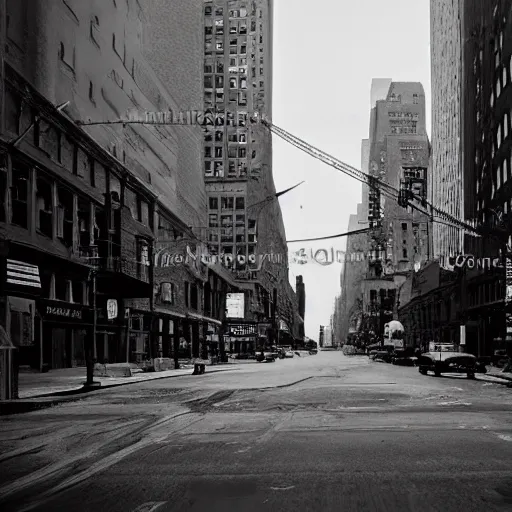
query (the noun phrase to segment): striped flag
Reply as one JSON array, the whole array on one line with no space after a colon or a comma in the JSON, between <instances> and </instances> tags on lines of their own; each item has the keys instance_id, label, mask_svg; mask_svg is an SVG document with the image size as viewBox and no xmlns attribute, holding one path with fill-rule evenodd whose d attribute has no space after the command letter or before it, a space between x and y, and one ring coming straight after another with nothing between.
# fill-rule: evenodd
<instances>
[{"instance_id":1,"label":"striped flag","mask_svg":"<svg viewBox=\"0 0 512 512\"><path fill-rule=\"evenodd\" d=\"M39 289L41 289L41 285L38 266L33 265L15 260L7 259L7 285L12 285L29 287Z\"/></svg>"}]
</instances>

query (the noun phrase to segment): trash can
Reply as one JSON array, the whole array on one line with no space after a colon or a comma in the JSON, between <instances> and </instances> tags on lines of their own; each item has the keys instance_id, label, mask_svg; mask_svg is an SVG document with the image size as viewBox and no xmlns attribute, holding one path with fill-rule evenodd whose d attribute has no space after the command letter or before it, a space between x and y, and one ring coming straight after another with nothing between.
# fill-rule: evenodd
<instances>
[{"instance_id":1,"label":"trash can","mask_svg":"<svg viewBox=\"0 0 512 512\"><path fill-rule=\"evenodd\" d=\"M10 400L18 398L18 360L17 356L18 350L12 343L4 328L0 326L0 400Z\"/></svg>"}]
</instances>

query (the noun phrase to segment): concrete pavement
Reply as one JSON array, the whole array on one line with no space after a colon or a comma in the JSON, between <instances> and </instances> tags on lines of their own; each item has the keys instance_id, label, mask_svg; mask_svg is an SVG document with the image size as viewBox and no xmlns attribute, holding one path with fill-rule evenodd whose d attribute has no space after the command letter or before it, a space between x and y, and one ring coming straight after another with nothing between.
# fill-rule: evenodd
<instances>
[{"instance_id":1,"label":"concrete pavement","mask_svg":"<svg viewBox=\"0 0 512 512\"><path fill-rule=\"evenodd\" d=\"M9 417L0 424L0 470L4 484L0 487L1 510L61 510L108 511L255 510L412 511L509 510L512 506L512 392L506 387L453 376L439 378L421 376L417 369L374 363L363 357L347 357L338 352L327 352L310 358L286 360L263 365L247 365L239 371L149 382L102 390L49 410Z\"/></svg>"}]
</instances>

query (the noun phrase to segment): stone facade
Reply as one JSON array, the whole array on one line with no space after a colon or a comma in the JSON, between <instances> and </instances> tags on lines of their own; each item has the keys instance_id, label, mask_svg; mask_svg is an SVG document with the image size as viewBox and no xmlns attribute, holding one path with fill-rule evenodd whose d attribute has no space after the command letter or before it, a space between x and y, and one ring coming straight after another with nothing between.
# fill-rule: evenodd
<instances>
[{"instance_id":1,"label":"stone facade","mask_svg":"<svg viewBox=\"0 0 512 512\"><path fill-rule=\"evenodd\" d=\"M459 219L463 217L463 187L461 142L461 88L462 72L461 17L460 0L431 0L431 51L432 115L432 164L430 188L432 192L431 200L433 205ZM458 228L434 222L433 229L433 256L445 267L449 266L448 258L463 251L463 232Z\"/></svg>"},{"instance_id":2,"label":"stone facade","mask_svg":"<svg viewBox=\"0 0 512 512\"><path fill-rule=\"evenodd\" d=\"M215 114L216 126L204 134L204 174L209 202L208 223L210 250L215 254L231 254L241 259L232 269L235 279L252 282L253 289L246 292L251 306L246 313L246 321L269 321L266 304L272 296L273 287L278 289L278 314L293 323L296 310L294 293L288 279L286 236L280 206L276 199L268 201L276 192L272 172L272 141L270 132L262 125L250 123L251 115L257 112L264 113L270 120L272 115L272 55L273 5L271 0L257 0L253 2L218 0L204 3L204 68L203 73L204 109ZM271 254L280 255L280 261L265 260L261 269L251 271L258 266L245 263L253 258L257 261Z\"/></svg>"},{"instance_id":3,"label":"stone facade","mask_svg":"<svg viewBox=\"0 0 512 512\"><path fill-rule=\"evenodd\" d=\"M153 274L152 239L156 235L155 252L165 246L171 253L187 239L192 249L205 244L206 208L202 155L203 133L198 126L146 126L118 123L130 112L155 112L200 109L202 102L202 2L148 2L143 5L136 0L83 2L78 0L6 1L7 12L0 12L3 20L8 15L8 32L0 34L7 62L53 106L68 102L61 115L66 123L77 121L99 123L80 126L80 132L104 157L95 158L93 171L89 166L92 156L61 130L58 138L51 136L55 127L42 124L38 127L45 153L63 167L75 165L71 174L62 177L99 204L111 208L111 192L116 194L118 216L121 224L118 240L125 274L137 278L142 261L152 291L119 301L119 339L128 341L142 357L162 351L162 344L173 345L182 334L192 343L192 352L199 352L198 339L209 331L208 321L221 322L204 317L205 287L214 272L183 265L160 268ZM166 314L180 320L174 327L155 312L160 305ZM172 300L162 301L162 283L173 285ZM10 100L2 117L6 123L13 119ZM138 242L142 235L149 240L147 250L142 253ZM124 308L130 308L130 318L124 322ZM214 313L221 318L222 309L218 303ZM149 336L154 336L155 346L149 347ZM219 290L226 288L214 283ZM105 339L106 346L113 341ZM108 202L103 193L108 192Z\"/></svg>"}]
</instances>

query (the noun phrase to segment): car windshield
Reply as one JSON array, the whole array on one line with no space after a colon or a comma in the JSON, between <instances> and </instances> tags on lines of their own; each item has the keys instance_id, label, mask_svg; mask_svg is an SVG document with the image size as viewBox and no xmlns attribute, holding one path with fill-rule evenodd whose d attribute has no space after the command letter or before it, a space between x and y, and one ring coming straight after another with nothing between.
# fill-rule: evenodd
<instances>
[{"instance_id":1,"label":"car windshield","mask_svg":"<svg viewBox=\"0 0 512 512\"><path fill-rule=\"evenodd\" d=\"M456 350L455 345L446 345L442 344L444 345L435 345L434 347L434 351L441 352L455 352Z\"/></svg>"}]
</instances>

